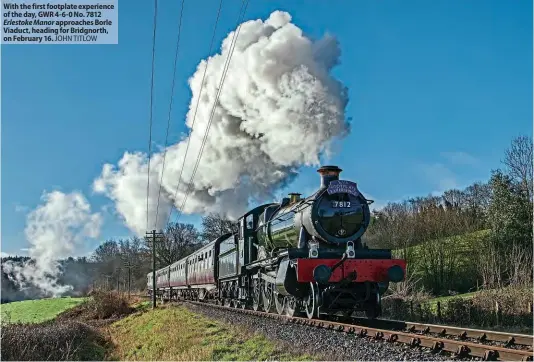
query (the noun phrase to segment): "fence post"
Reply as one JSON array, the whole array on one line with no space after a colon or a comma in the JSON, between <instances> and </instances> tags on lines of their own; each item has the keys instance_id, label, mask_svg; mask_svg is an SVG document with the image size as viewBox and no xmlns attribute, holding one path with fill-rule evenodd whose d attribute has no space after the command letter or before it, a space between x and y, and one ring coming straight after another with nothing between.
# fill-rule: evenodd
<instances>
[{"instance_id":1,"label":"fence post","mask_svg":"<svg viewBox=\"0 0 534 362\"><path fill-rule=\"evenodd\" d=\"M501 310L500 305L498 301L495 302L496 321L496 325L499 326L501 322L502 313Z\"/></svg>"},{"instance_id":2,"label":"fence post","mask_svg":"<svg viewBox=\"0 0 534 362\"><path fill-rule=\"evenodd\" d=\"M410 317L413 321L414 319L414 314L413 305L413 301L410 300Z\"/></svg>"},{"instance_id":3,"label":"fence post","mask_svg":"<svg viewBox=\"0 0 534 362\"><path fill-rule=\"evenodd\" d=\"M441 309L441 304L439 300L437 303L437 312L438 320L441 324L442 320Z\"/></svg>"},{"instance_id":4,"label":"fence post","mask_svg":"<svg viewBox=\"0 0 534 362\"><path fill-rule=\"evenodd\" d=\"M419 320L422 321L423 321L423 312L421 303L418 304Z\"/></svg>"},{"instance_id":5,"label":"fence post","mask_svg":"<svg viewBox=\"0 0 534 362\"><path fill-rule=\"evenodd\" d=\"M473 323L472 319L471 310L472 302L470 299L467 303L468 320L468 323Z\"/></svg>"}]
</instances>

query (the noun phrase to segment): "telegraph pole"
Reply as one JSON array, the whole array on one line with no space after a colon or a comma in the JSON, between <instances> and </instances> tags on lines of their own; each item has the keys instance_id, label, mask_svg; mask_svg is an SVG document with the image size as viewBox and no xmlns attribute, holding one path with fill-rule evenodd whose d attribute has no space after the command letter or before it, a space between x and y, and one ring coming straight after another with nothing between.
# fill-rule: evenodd
<instances>
[{"instance_id":1,"label":"telegraph pole","mask_svg":"<svg viewBox=\"0 0 534 362\"><path fill-rule=\"evenodd\" d=\"M112 276L110 275L102 274L103 277L106 278L106 291L110 290L109 289L109 280Z\"/></svg>"},{"instance_id":2,"label":"telegraph pole","mask_svg":"<svg viewBox=\"0 0 534 362\"><path fill-rule=\"evenodd\" d=\"M155 309L156 307L156 274L155 276L156 268L156 242L162 241L163 233L159 232L159 233L154 230L150 231L152 232L147 232L146 237L148 241L152 243L152 291L153 289L152 296L152 308Z\"/></svg>"},{"instance_id":3,"label":"telegraph pole","mask_svg":"<svg viewBox=\"0 0 534 362\"><path fill-rule=\"evenodd\" d=\"M121 268L119 267L118 266L116 270L117 272L117 293L120 293L120 272Z\"/></svg>"},{"instance_id":4,"label":"telegraph pole","mask_svg":"<svg viewBox=\"0 0 534 362\"><path fill-rule=\"evenodd\" d=\"M131 268L133 267L131 263L128 261L124 263L124 267L128 269L128 299L130 299L131 287Z\"/></svg>"}]
</instances>

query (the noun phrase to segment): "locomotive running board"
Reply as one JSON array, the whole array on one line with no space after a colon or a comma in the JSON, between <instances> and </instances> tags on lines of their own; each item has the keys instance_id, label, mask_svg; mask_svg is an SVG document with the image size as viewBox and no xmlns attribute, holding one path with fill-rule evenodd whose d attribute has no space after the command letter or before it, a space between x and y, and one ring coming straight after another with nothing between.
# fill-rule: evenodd
<instances>
[{"instance_id":1,"label":"locomotive running board","mask_svg":"<svg viewBox=\"0 0 534 362\"><path fill-rule=\"evenodd\" d=\"M253 269L259 267L263 267L274 264L279 260L280 256L276 256L274 257L257 261L253 263L247 265L244 267L248 270Z\"/></svg>"}]
</instances>

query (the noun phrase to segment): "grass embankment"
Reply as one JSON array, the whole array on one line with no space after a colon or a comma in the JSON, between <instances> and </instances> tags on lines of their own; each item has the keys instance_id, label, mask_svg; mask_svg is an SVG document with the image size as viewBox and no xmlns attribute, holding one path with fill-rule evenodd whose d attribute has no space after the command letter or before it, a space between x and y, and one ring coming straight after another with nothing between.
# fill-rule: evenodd
<instances>
[{"instance_id":1,"label":"grass embankment","mask_svg":"<svg viewBox=\"0 0 534 362\"><path fill-rule=\"evenodd\" d=\"M268 340L260 335L255 335L241 329L197 315L183 307L160 307L155 310L149 309L149 303L132 300L128 301L115 293L98 293L88 298L67 298L47 299L18 302L2 305L2 315L9 315L9 321L3 318L3 326L1 342L3 346L0 356L1 360L268 360L314 360L310 356L290 353L287 348Z\"/></svg>"},{"instance_id":2,"label":"grass embankment","mask_svg":"<svg viewBox=\"0 0 534 362\"><path fill-rule=\"evenodd\" d=\"M28 300L24 301L1 304L0 311L2 321L13 323L38 323L53 319L59 314L82 303L87 298L73 298L67 297L65 298L53 298L34 300Z\"/></svg>"},{"instance_id":3,"label":"grass embankment","mask_svg":"<svg viewBox=\"0 0 534 362\"><path fill-rule=\"evenodd\" d=\"M136 314L114 323L108 329L113 345L107 358L115 360L273 360L314 360L309 356L304 356L290 353L260 335L253 335L237 328L194 314L184 307L162 307L140 314Z\"/></svg>"}]
</instances>

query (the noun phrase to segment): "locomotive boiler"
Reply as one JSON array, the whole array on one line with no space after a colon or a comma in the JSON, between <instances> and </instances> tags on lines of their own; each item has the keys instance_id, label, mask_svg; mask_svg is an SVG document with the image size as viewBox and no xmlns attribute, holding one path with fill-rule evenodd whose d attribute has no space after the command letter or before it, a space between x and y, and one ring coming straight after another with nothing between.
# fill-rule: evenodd
<instances>
[{"instance_id":1,"label":"locomotive boiler","mask_svg":"<svg viewBox=\"0 0 534 362\"><path fill-rule=\"evenodd\" d=\"M300 194L292 193L280 202L261 205L247 212L238 219L238 233L220 236L186 258L158 271L158 283L155 289L148 284L149 293L157 293L164 298L191 298L199 300L211 300L229 306L274 312L291 316L303 313L309 318L319 318L334 314L349 315L355 312L364 312L368 318L375 318L380 315L381 298L390 282L401 282L405 276L406 262L400 259L393 259L389 249L369 249L361 240L370 222L371 216L369 206L372 202L364 197L354 182L338 179L342 170L336 166L323 166L317 171L320 175L320 185L314 194L306 198L300 198Z\"/></svg>"},{"instance_id":2,"label":"locomotive boiler","mask_svg":"<svg viewBox=\"0 0 534 362\"><path fill-rule=\"evenodd\" d=\"M321 185L318 191L308 198L300 199L300 194L293 193L279 205L277 204L267 207L260 217L258 236L260 243L266 250L271 251L278 248L288 247L307 248L310 241L312 248L323 246L334 248L342 247L350 242L356 242L355 247L359 247L361 237L368 227L370 220L370 214L369 205L372 201L366 199L359 191L356 184L352 182L339 180L339 174L342 170L335 166L324 166L318 170L321 176Z\"/></svg>"}]
</instances>

